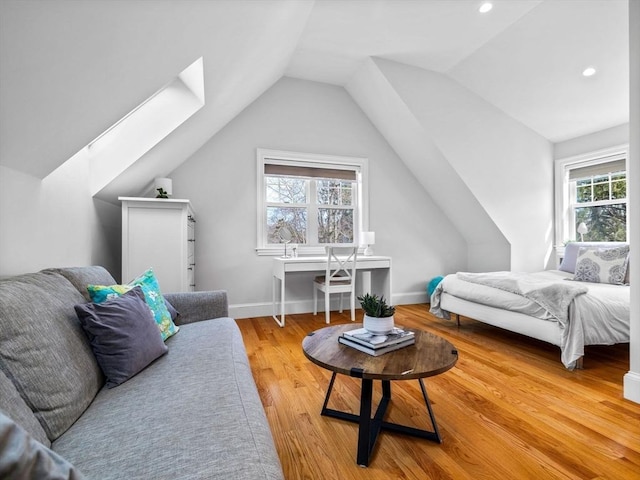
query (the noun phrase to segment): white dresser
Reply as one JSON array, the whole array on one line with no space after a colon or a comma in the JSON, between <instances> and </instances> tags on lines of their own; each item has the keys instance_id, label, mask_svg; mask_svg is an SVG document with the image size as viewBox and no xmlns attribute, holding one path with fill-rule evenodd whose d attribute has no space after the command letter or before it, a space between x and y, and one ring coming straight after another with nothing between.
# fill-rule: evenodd
<instances>
[{"instance_id":1,"label":"white dresser","mask_svg":"<svg viewBox=\"0 0 640 480\"><path fill-rule=\"evenodd\" d=\"M162 292L183 292L195 290L195 217L189 200L177 199L164 199L129 197L118 197L122 204L122 282L127 283L151 267L156 275Z\"/></svg>"}]
</instances>

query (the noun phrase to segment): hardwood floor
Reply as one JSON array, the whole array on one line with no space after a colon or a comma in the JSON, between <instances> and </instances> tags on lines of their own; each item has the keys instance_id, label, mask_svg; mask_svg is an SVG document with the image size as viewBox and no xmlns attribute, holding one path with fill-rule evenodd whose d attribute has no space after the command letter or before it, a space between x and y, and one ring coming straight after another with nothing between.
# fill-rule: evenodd
<instances>
[{"instance_id":1,"label":"hardwood floor","mask_svg":"<svg viewBox=\"0 0 640 480\"><path fill-rule=\"evenodd\" d=\"M288 315L286 327L281 328L269 317L236 320L243 334L253 372L287 479L626 479L640 479L640 405L622 398L622 377L628 371L629 345L587 347L583 371L567 371L559 360L559 348L462 317L460 328L454 322L438 319L427 313L427 305L398 306L395 317L397 324L426 330L445 337L457 347L460 359L454 368L425 382L443 440L442 444L381 431L370 466L364 469L356 465L357 425L336 419L319 416L331 373L309 362L302 353L301 342L307 333L325 326L323 315ZM392 382L392 397L387 420L430 430L429 419L417 381ZM359 380L338 375L329 407L358 413L359 404ZM332 313L332 324L349 323L348 314ZM380 397L380 383L375 383L374 402Z\"/></svg>"}]
</instances>

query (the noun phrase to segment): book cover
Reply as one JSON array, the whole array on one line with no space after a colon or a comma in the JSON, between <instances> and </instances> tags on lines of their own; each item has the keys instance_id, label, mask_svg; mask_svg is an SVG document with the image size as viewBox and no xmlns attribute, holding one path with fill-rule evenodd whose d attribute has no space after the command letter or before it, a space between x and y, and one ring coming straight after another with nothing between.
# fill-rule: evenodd
<instances>
[{"instance_id":1,"label":"book cover","mask_svg":"<svg viewBox=\"0 0 640 480\"><path fill-rule=\"evenodd\" d=\"M338 342L342 344L358 350L364 353L374 356L378 356L415 344L415 338L406 338L403 342L397 343L381 348L375 349L367 347L361 343L355 342L344 336L338 337Z\"/></svg>"},{"instance_id":2,"label":"book cover","mask_svg":"<svg viewBox=\"0 0 640 480\"><path fill-rule=\"evenodd\" d=\"M342 336L348 339L359 343L367 347L374 349L381 348L405 341L405 340L415 338L414 332L406 330L396 326L393 331L386 335L381 335L373 334L362 328L351 330L343 333Z\"/></svg>"}]
</instances>

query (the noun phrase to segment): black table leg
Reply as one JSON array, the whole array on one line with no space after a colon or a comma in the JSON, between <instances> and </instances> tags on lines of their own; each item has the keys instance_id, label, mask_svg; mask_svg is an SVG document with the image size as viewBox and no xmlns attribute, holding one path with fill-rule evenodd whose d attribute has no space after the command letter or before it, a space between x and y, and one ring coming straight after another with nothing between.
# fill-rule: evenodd
<instances>
[{"instance_id":1,"label":"black table leg","mask_svg":"<svg viewBox=\"0 0 640 480\"><path fill-rule=\"evenodd\" d=\"M442 441L435 418L427 393L427 392L422 379L419 379L419 381L424 399L425 401L432 425L434 430L431 432L434 436L433 440L439 442L437 443L442 443Z\"/></svg>"},{"instance_id":2,"label":"black table leg","mask_svg":"<svg viewBox=\"0 0 640 480\"><path fill-rule=\"evenodd\" d=\"M327 408L336 376L334 371L330 382L322 409L321 415L341 419L359 424L357 456L357 464L364 467L368 466L380 431L385 430L425 439L440 443L442 442L423 380L419 379L421 390L434 431L429 431L384 421L384 417L391 398L391 390L390 381L382 380L382 397L373 417L371 418L373 390L373 380L363 378L361 386L361 398L359 415L349 413Z\"/></svg>"},{"instance_id":3,"label":"black table leg","mask_svg":"<svg viewBox=\"0 0 640 480\"><path fill-rule=\"evenodd\" d=\"M373 380L367 379L362 379L361 392L361 397L359 421L358 443L357 454L357 464L361 466L368 466L371 452L376 440L371 437L373 432L377 436L377 428L372 429L371 414L373 386Z\"/></svg>"}]
</instances>

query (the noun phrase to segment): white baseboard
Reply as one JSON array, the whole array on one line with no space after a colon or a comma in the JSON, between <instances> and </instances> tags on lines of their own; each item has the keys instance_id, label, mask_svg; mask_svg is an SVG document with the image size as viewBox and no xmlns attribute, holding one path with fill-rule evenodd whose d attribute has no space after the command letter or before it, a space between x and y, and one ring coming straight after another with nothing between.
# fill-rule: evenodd
<instances>
[{"instance_id":1,"label":"white baseboard","mask_svg":"<svg viewBox=\"0 0 640 480\"><path fill-rule=\"evenodd\" d=\"M627 399L640 404L640 374L635 372L630 371L624 375L623 380L623 396Z\"/></svg>"},{"instance_id":2,"label":"white baseboard","mask_svg":"<svg viewBox=\"0 0 640 480\"><path fill-rule=\"evenodd\" d=\"M229 305L229 313L230 317L237 319L245 318L271 316L273 313L273 306L271 302L267 303L241 304ZM303 301L296 301L286 302L286 314L308 313L313 311L313 300L305 300ZM337 302L335 307L338 308ZM321 311L325 311L323 307Z\"/></svg>"},{"instance_id":3,"label":"white baseboard","mask_svg":"<svg viewBox=\"0 0 640 480\"><path fill-rule=\"evenodd\" d=\"M229 306L229 313L230 317L238 319L245 318L271 316L273 312L273 307L270 301L266 303L234 304ZM392 295L394 305L428 303L428 297L426 292L413 292ZM292 314L309 313L313 312L313 299L304 300L292 301L286 301L286 314ZM339 308L338 297L334 296L332 300L331 310L335 310ZM319 302L318 311L324 312L323 302ZM344 308L348 310L348 300L345 299ZM360 308L358 303L355 308Z\"/></svg>"},{"instance_id":4,"label":"white baseboard","mask_svg":"<svg viewBox=\"0 0 640 480\"><path fill-rule=\"evenodd\" d=\"M422 292L414 292L398 294L393 294L393 299L394 305L401 305L420 304L429 302L429 298L425 290Z\"/></svg>"}]
</instances>

